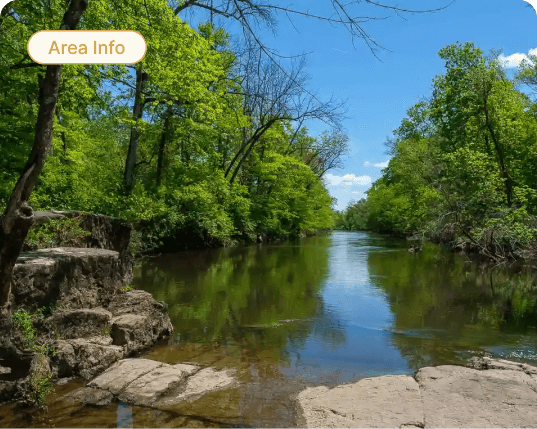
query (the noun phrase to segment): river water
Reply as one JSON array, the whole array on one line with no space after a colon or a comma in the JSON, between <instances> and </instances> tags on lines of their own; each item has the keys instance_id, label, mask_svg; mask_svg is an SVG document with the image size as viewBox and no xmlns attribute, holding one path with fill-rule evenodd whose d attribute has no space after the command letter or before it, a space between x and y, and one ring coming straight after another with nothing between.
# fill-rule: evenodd
<instances>
[{"instance_id":1,"label":"river water","mask_svg":"<svg viewBox=\"0 0 537 429\"><path fill-rule=\"evenodd\" d=\"M309 385L332 385L355 381L365 377L388 374L411 374L419 367L444 364L463 364L470 356L482 354L537 364L537 294L535 273L515 271L507 266L488 269L429 244L419 253L409 253L407 242L365 232L335 232L329 236L312 237L291 243L184 252L145 260L136 268L134 287L151 292L155 298L169 303L169 314L175 329L173 337L142 356L168 363L191 362L236 370L237 377L246 383L242 390L224 391L173 412L114 404L103 408L69 406L58 400L64 392L76 388L75 384L57 389L48 412L22 416L17 409L3 410L0 425L14 426L22 421L29 426L159 426L301 426L290 396Z\"/></svg>"}]
</instances>

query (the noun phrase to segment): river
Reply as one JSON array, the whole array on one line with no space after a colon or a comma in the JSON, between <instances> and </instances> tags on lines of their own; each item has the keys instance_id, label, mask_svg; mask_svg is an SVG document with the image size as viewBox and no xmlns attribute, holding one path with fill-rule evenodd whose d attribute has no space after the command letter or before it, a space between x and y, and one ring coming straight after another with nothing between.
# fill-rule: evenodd
<instances>
[{"instance_id":1,"label":"river","mask_svg":"<svg viewBox=\"0 0 537 429\"><path fill-rule=\"evenodd\" d=\"M355 381L365 377L389 374L411 374L420 367L444 364L463 364L471 355L484 354L536 364L537 354L537 294L535 273L514 271L508 267L486 269L462 256L445 251L434 245L428 245L419 253L409 253L407 242L365 232L335 232L328 236L313 237L290 243L183 252L144 260L136 267L134 286L152 293L155 298L169 303L168 311L175 328L173 338L157 346L142 356L168 363L193 362L223 368L233 368L247 387L239 391L217 393L208 399L185 407L173 415L168 412L116 404L101 408L85 407L74 412L57 400L48 412L26 416L25 425L86 427L95 426L166 426L180 416L182 425L193 426L237 425L282 427L301 424L289 396L309 385L332 385ZM12 425L18 421L14 409L9 420ZM57 398L66 388L53 395Z\"/></svg>"}]
</instances>

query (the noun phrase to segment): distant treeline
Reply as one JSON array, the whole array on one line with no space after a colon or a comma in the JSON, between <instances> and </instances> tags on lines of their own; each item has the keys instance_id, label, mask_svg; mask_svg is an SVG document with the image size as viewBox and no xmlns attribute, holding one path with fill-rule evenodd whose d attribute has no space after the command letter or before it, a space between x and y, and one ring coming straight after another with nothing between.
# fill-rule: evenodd
<instances>
[{"instance_id":1,"label":"distant treeline","mask_svg":"<svg viewBox=\"0 0 537 429\"><path fill-rule=\"evenodd\" d=\"M507 257L528 256L536 254L537 198L537 105L530 95L537 87L537 56L531 56L520 65L513 80L507 77L497 52L487 56L471 43L448 45L438 53L445 62L445 73L434 78L432 94L428 100L421 101L407 111L407 116L387 143L391 159L381 178L375 182L367 193L367 198L351 205L337 216L336 228L351 230L367 230L417 238L427 238L456 247L478 251L498 261Z\"/></svg>"}]
</instances>

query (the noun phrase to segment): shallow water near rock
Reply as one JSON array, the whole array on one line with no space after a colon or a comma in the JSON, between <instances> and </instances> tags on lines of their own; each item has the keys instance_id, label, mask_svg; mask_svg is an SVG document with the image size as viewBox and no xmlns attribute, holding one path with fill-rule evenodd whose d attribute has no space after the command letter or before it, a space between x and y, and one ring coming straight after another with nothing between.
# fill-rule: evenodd
<instances>
[{"instance_id":1,"label":"shallow water near rock","mask_svg":"<svg viewBox=\"0 0 537 429\"><path fill-rule=\"evenodd\" d=\"M290 243L187 252L143 260L135 271L134 287L152 293L156 300L167 302L175 330L172 338L144 353L142 357L169 364L190 363L222 369L233 369L240 384L213 392L200 398L169 406L143 407L117 402L104 406L91 406L67 401L64 395L83 386L75 381L58 387L48 400L49 411L29 412L10 405L0 410L0 426L69 427L177 427L256 426L281 427L305 425L293 399L297 393L309 386L342 384L377 375L410 374L421 367L448 364L464 364L469 356L486 354L537 365L537 293L534 273L500 267L490 270L429 244L419 253L408 252L408 242L362 232L336 232L330 236L314 237Z\"/></svg>"}]
</instances>

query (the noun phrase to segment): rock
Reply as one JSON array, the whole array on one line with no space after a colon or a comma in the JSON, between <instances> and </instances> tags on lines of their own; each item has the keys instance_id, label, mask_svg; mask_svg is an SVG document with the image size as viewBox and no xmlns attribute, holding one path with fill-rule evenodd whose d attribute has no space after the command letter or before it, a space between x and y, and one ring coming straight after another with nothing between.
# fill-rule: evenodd
<instances>
[{"instance_id":1,"label":"rock","mask_svg":"<svg viewBox=\"0 0 537 429\"><path fill-rule=\"evenodd\" d=\"M31 311L50 303L62 302L72 309L101 307L107 305L118 287L124 285L124 270L118 252L104 249L78 248L53 248L21 253L14 268L12 282L13 303L15 308L23 306Z\"/></svg>"},{"instance_id":2,"label":"rock","mask_svg":"<svg viewBox=\"0 0 537 429\"><path fill-rule=\"evenodd\" d=\"M59 310L53 315L53 322L57 328L59 333L62 337L67 339L76 338L81 338L93 336L97 333L102 333L111 326L112 313L102 308L96 308L94 309Z\"/></svg>"},{"instance_id":3,"label":"rock","mask_svg":"<svg viewBox=\"0 0 537 429\"><path fill-rule=\"evenodd\" d=\"M499 359L494 359L487 357L473 357L468 361L468 366L472 368L481 370L488 369L505 369L509 370L522 371L528 374L533 375L537 375L537 367L532 366L527 364Z\"/></svg>"},{"instance_id":4,"label":"rock","mask_svg":"<svg viewBox=\"0 0 537 429\"><path fill-rule=\"evenodd\" d=\"M58 377L64 377L81 376L86 379L91 379L124 356L124 351L122 347L111 345L102 345L110 342L111 339L96 337L97 338L83 339L57 340L55 344L56 354L52 360L53 373Z\"/></svg>"},{"instance_id":5,"label":"rock","mask_svg":"<svg viewBox=\"0 0 537 429\"><path fill-rule=\"evenodd\" d=\"M470 363L474 368L448 365L422 368L417 372L414 379L408 376L387 376L365 379L358 382L329 389L325 387L308 388L298 394L297 399L303 412L307 427L513 427L533 427L537 421L537 368L525 364L485 358L471 358Z\"/></svg>"},{"instance_id":6,"label":"rock","mask_svg":"<svg viewBox=\"0 0 537 429\"><path fill-rule=\"evenodd\" d=\"M199 371L187 379L186 385L177 391L170 391L163 395L156 405L160 406L177 404L185 400L191 401L199 398L207 393L227 388L237 384L237 380L233 376L232 371L228 370L217 371L213 368L208 367Z\"/></svg>"},{"instance_id":7,"label":"rock","mask_svg":"<svg viewBox=\"0 0 537 429\"><path fill-rule=\"evenodd\" d=\"M145 343L145 336L149 334L147 331L148 318L149 317L135 314L124 314L126 315L119 316L113 319L112 332L113 344L122 346L134 341L136 338Z\"/></svg>"},{"instance_id":8,"label":"rock","mask_svg":"<svg viewBox=\"0 0 537 429\"><path fill-rule=\"evenodd\" d=\"M434 368L422 368L416 373L416 378L420 386L422 396L426 427L533 427L537 421L537 377L526 373L519 369L498 369L478 370L457 366L441 366ZM500 366L504 364L497 362Z\"/></svg>"},{"instance_id":9,"label":"rock","mask_svg":"<svg viewBox=\"0 0 537 429\"><path fill-rule=\"evenodd\" d=\"M65 397L69 402L69 400L85 404L98 406L102 406L110 404L114 398L113 394L105 390L100 389L96 389L89 387L83 387L67 394Z\"/></svg>"},{"instance_id":10,"label":"rock","mask_svg":"<svg viewBox=\"0 0 537 429\"><path fill-rule=\"evenodd\" d=\"M127 387L119 396L119 400L134 404L147 406L152 405L160 398L175 388L185 384L187 377L200 369L196 366L182 365L163 365L141 376L131 383Z\"/></svg>"},{"instance_id":11,"label":"rock","mask_svg":"<svg viewBox=\"0 0 537 429\"><path fill-rule=\"evenodd\" d=\"M128 252L130 237L132 226L131 224L120 219L98 214L88 214L77 212L51 211L34 211L33 215L35 222L34 228L39 228L42 224L46 223L51 219L80 217L81 228L91 234L89 237L84 237L83 241L79 243L79 247L98 248L112 250L116 251L120 253ZM30 250L26 242L26 248L23 250Z\"/></svg>"},{"instance_id":12,"label":"rock","mask_svg":"<svg viewBox=\"0 0 537 429\"><path fill-rule=\"evenodd\" d=\"M88 384L89 387L94 387L107 390L116 395L118 395L125 390L128 385L138 378L163 365L162 363L146 359L124 359L119 362Z\"/></svg>"},{"instance_id":13,"label":"rock","mask_svg":"<svg viewBox=\"0 0 537 429\"><path fill-rule=\"evenodd\" d=\"M151 295L145 291L136 290L116 295L108 307L115 317L111 321L112 325L111 334L114 345L124 346L126 355L146 348L165 336L170 335L174 330L168 315L165 313L167 306L163 303L155 301Z\"/></svg>"},{"instance_id":14,"label":"rock","mask_svg":"<svg viewBox=\"0 0 537 429\"><path fill-rule=\"evenodd\" d=\"M150 293L140 290L132 290L121 294L119 294L114 297L109 304L108 309L115 316L126 314L143 314L150 315L156 311L161 312L167 311L167 304L163 302L156 302Z\"/></svg>"},{"instance_id":15,"label":"rock","mask_svg":"<svg viewBox=\"0 0 537 429\"><path fill-rule=\"evenodd\" d=\"M355 383L339 386L332 389L323 386L312 388L308 388L298 394L297 398L303 412L307 427L343 427L347 428L368 427L391 427L414 426L423 427L423 412L418 384L412 377L400 375L391 375L382 377L366 378Z\"/></svg>"}]
</instances>

